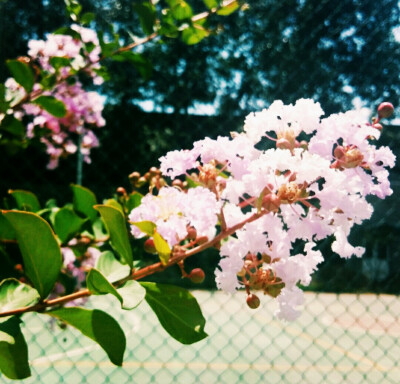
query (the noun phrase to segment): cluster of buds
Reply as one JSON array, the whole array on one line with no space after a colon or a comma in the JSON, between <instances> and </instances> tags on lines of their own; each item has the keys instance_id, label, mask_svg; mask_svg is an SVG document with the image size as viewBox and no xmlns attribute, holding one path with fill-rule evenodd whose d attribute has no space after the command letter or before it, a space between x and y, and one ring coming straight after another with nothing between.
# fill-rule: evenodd
<instances>
[{"instance_id":1,"label":"cluster of buds","mask_svg":"<svg viewBox=\"0 0 400 384\"><path fill-rule=\"evenodd\" d=\"M150 191L154 189L158 190L167 184L164 178L163 178L159 169L155 167L151 167L148 172L143 175L136 171L131 173L129 176L129 180L134 190L138 190L147 185Z\"/></svg>"},{"instance_id":2,"label":"cluster of buds","mask_svg":"<svg viewBox=\"0 0 400 384\"><path fill-rule=\"evenodd\" d=\"M190 176L191 180L198 184L203 186L208 189L214 192L217 196L221 195L226 185L225 179L224 168L225 164L220 164L213 160L208 163L203 165L198 164L197 169L197 173L193 172Z\"/></svg>"},{"instance_id":3,"label":"cluster of buds","mask_svg":"<svg viewBox=\"0 0 400 384\"><path fill-rule=\"evenodd\" d=\"M237 274L238 280L244 287L247 293L247 303L250 308L255 309L260 305L260 298L250 291L260 291L273 297L277 297L284 286L281 279L277 277L273 270L274 269L267 269L263 268L264 264L268 264L279 261L279 259L272 260L271 257L266 254L258 255L249 253L245 258L242 269Z\"/></svg>"}]
</instances>

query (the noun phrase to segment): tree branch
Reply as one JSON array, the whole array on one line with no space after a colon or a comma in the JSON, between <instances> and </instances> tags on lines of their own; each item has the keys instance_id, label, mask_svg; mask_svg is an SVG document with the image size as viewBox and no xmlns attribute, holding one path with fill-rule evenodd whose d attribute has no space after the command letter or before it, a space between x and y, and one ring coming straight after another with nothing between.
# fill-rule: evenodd
<instances>
[{"instance_id":1,"label":"tree branch","mask_svg":"<svg viewBox=\"0 0 400 384\"><path fill-rule=\"evenodd\" d=\"M222 240L230 236L243 227L248 223L252 222L258 219L269 211L262 211L254 214L242 222L228 228L211 240L192 249L185 252L173 255L165 265L160 262L151 265L142 269L134 270L130 276L115 283L116 287L120 286L129 280L139 280L158 272L160 272L180 262L217 244ZM64 296L54 299L50 299L42 301L32 306L11 310L0 313L0 318L3 317L17 315L29 312L41 312L48 308L61 305L74 300L90 296L92 293L87 289L83 289L83 290Z\"/></svg>"}]
</instances>

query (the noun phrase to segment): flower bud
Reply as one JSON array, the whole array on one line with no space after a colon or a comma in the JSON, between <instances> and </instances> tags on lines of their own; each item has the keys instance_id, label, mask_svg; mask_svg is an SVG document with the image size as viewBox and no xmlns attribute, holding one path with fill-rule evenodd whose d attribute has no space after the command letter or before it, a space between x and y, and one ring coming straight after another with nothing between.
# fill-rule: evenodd
<instances>
[{"instance_id":1,"label":"flower bud","mask_svg":"<svg viewBox=\"0 0 400 384\"><path fill-rule=\"evenodd\" d=\"M291 149L291 145L289 141L288 140L284 138L281 138L276 141L276 147L280 149Z\"/></svg>"},{"instance_id":2,"label":"flower bud","mask_svg":"<svg viewBox=\"0 0 400 384\"><path fill-rule=\"evenodd\" d=\"M129 179L132 184L134 184L139 180L140 176L141 176L139 172L134 172L129 175Z\"/></svg>"},{"instance_id":3,"label":"flower bud","mask_svg":"<svg viewBox=\"0 0 400 384\"><path fill-rule=\"evenodd\" d=\"M196 268L192 270L188 276L189 279L194 283L198 284L202 283L205 279L205 275L204 271L200 268Z\"/></svg>"},{"instance_id":4,"label":"flower bud","mask_svg":"<svg viewBox=\"0 0 400 384\"><path fill-rule=\"evenodd\" d=\"M273 193L271 193L263 197L262 205L265 210L272 212L278 211L280 206L281 202L280 198L275 194Z\"/></svg>"},{"instance_id":5,"label":"flower bud","mask_svg":"<svg viewBox=\"0 0 400 384\"><path fill-rule=\"evenodd\" d=\"M146 240L144 244L144 249L146 253L152 254L156 254L157 252L154 242L155 241L151 238L150 238Z\"/></svg>"},{"instance_id":6,"label":"flower bud","mask_svg":"<svg viewBox=\"0 0 400 384\"><path fill-rule=\"evenodd\" d=\"M158 168L154 167L151 167L149 171L150 174L153 175L160 175L161 173L161 172Z\"/></svg>"},{"instance_id":7,"label":"flower bud","mask_svg":"<svg viewBox=\"0 0 400 384\"><path fill-rule=\"evenodd\" d=\"M260 303L260 299L254 294L249 294L247 297L246 302L248 306L252 309L255 309L259 307Z\"/></svg>"},{"instance_id":8,"label":"flower bud","mask_svg":"<svg viewBox=\"0 0 400 384\"><path fill-rule=\"evenodd\" d=\"M147 183L148 180L144 177L143 176L141 177L137 180L136 186L140 187Z\"/></svg>"},{"instance_id":9,"label":"flower bud","mask_svg":"<svg viewBox=\"0 0 400 384\"><path fill-rule=\"evenodd\" d=\"M336 159L340 159L345 156L345 149L341 146L337 146L334 150L334 156Z\"/></svg>"},{"instance_id":10,"label":"flower bud","mask_svg":"<svg viewBox=\"0 0 400 384\"><path fill-rule=\"evenodd\" d=\"M197 237L197 232L195 228L191 227L188 230L188 239L191 240L195 240Z\"/></svg>"},{"instance_id":11,"label":"flower bud","mask_svg":"<svg viewBox=\"0 0 400 384\"><path fill-rule=\"evenodd\" d=\"M173 179L172 186L174 186L182 189L183 188L183 184L182 180L178 179L175 179L174 181Z\"/></svg>"},{"instance_id":12,"label":"flower bud","mask_svg":"<svg viewBox=\"0 0 400 384\"><path fill-rule=\"evenodd\" d=\"M127 194L125 188L121 187L118 187L116 193L117 191L117 194L121 196L125 196Z\"/></svg>"},{"instance_id":13,"label":"flower bud","mask_svg":"<svg viewBox=\"0 0 400 384\"><path fill-rule=\"evenodd\" d=\"M393 113L394 112L394 108L392 104L389 102L384 102L379 105L377 110L379 118L386 118L390 117Z\"/></svg>"}]
</instances>

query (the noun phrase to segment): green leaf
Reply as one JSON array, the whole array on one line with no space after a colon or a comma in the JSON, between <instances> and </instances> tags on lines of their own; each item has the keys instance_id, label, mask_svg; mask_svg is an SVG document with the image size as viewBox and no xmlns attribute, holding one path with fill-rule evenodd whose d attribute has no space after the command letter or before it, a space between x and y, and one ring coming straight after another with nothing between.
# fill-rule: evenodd
<instances>
[{"instance_id":1,"label":"green leaf","mask_svg":"<svg viewBox=\"0 0 400 384\"><path fill-rule=\"evenodd\" d=\"M161 324L168 333L175 339L184 344L191 344L203 339L208 336L204 331L205 321L200 308L195 298L186 290L182 288L170 285L147 282L140 283L146 290L146 295L145 299L157 316Z\"/></svg>"},{"instance_id":2,"label":"green leaf","mask_svg":"<svg viewBox=\"0 0 400 384\"><path fill-rule=\"evenodd\" d=\"M3 374L10 379L23 379L29 377L31 374L28 362L28 351L26 342L20 328L21 320L17 317L13 317L2 323L0 323L0 369Z\"/></svg>"},{"instance_id":3,"label":"green leaf","mask_svg":"<svg viewBox=\"0 0 400 384\"><path fill-rule=\"evenodd\" d=\"M5 98L6 90L5 85L0 83L0 113L5 113L8 109L9 108L9 104L6 100Z\"/></svg>"},{"instance_id":4,"label":"green leaf","mask_svg":"<svg viewBox=\"0 0 400 384\"><path fill-rule=\"evenodd\" d=\"M134 280L128 280L124 285L117 289L118 293L123 297L123 303L122 308L128 310L134 309L136 307L142 302L146 295L146 291L141 285L141 284Z\"/></svg>"},{"instance_id":5,"label":"green leaf","mask_svg":"<svg viewBox=\"0 0 400 384\"><path fill-rule=\"evenodd\" d=\"M67 112L65 104L62 101L57 99L53 96L39 96L38 98L32 101L32 102L36 104L45 110L52 115L56 117L60 118L65 116Z\"/></svg>"},{"instance_id":6,"label":"green leaf","mask_svg":"<svg viewBox=\"0 0 400 384\"><path fill-rule=\"evenodd\" d=\"M0 312L4 312L28 306L35 304L39 301L40 297L38 291L30 286L19 281L13 278L9 278L4 280L0 283ZM0 323L9 318L10 317L4 317L0 319Z\"/></svg>"},{"instance_id":7,"label":"green leaf","mask_svg":"<svg viewBox=\"0 0 400 384\"><path fill-rule=\"evenodd\" d=\"M95 221L98 215L96 211L93 206L97 204L97 199L93 192L83 186L77 185L72 184L71 186L73 193L73 205L75 210L80 213L88 217L92 222Z\"/></svg>"},{"instance_id":8,"label":"green leaf","mask_svg":"<svg viewBox=\"0 0 400 384\"><path fill-rule=\"evenodd\" d=\"M157 231L153 235L154 244L160 259L163 265L167 264L171 254L171 250L168 243L167 243Z\"/></svg>"},{"instance_id":9,"label":"green leaf","mask_svg":"<svg viewBox=\"0 0 400 384\"><path fill-rule=\"evenodd\" d=\"M106 278L101 272L94 268L92 268L89 272L86 280L87 286L90 292L97 295L111 294L117 298L120 302L122 308L126 310L130 310L136 307L144 299L145 295L145 289L137 282L132 280L127 282L120 288L116 289Z\"/></svg>"},{"instance_id":10,"label":"green leaf","mask_svg":"<svg viewBox=\"0 0 400 384\"><path fill-rule=\"evenodd\" d=\"M95 208L99 211L107 229L110 236L110 240L111 244L114 249L120 256L123 261L125 261L132 269L133 263L133 259L131 246L129 241L129 237L126 225L125 218L121 211L113 207L104 205L96 205Z\"/></svg>"},{"instance_id":11,"label":"green leaf","mask_svg":"<svg viewBox=\"0 0 400 384\"><path fill-rule=\"evenodd\" d=\"M87 275L86 281L87 287L91 293L98 295L110 294L114 295L123 305L123 300L121 296L117 291L115 287L111 284L101 272L94 268L91 268Z\"/></svg>"},{"instance_id":12,"label":"green leaf","mask_svg":"<svg viewBox=\"0 0 400 384\"><path fill-rule=\"evenodd\" d=\"M66 9L68 14L72 20L76 22L77 21L79 20L79 15L82 10L82 6L80 4L77 0L64 0L66 5Z\"/></svg>"},{"instance_id":13,"label":"green leaf","mask_svg":"<svg viewBox=\"0 0 400 384\"><path fill-rule=\"evenodd\" d=\"M46 298L51 291L59 275L62 265L62 260L61 251L56 238L49 224L39 216L30 212L14 211L3 211L4 216L14 228L19 247L24 261L24 269L26 274L39 293L41 298Z\"/></svg>"},{"instance_id":14,"label":"green leaf","mask_svg":"<svg viewBox=\"0 0 400 384\"><path fill-rule=\"evenodd\" d=\"M16 240L16 234L13 227L3 215L1 211L0 212L0 240Z\"/></svg>"},{"instance_id":15,"label":"green leaf","mask_svg":"<svg viewBox=\"0 0 400 384\"><path fill-rule=\"evenodd\" d=\"M109 238L109 236L106 229L101 217L98 217L92 224L92 232L94 235L96 240L101 241L107 241Z\"/></svg>"},{"instance_id":16,"label":"green leaf","mask_svg":"<svg viewBox=\"0 0 400 384\"><path fill-rule=\"evenodd\" d=\"M192 9L188 3L187 3L183 0L170 0L169 2L171 6L171 12L173 16L176 20L182 20L189 19L193 16L193 12Z\"/></svg>"},{"instance_id":17,"label":"green leaf","mask_svg":"<svg viewBox=\"0 0 400 384\"><path fill-rule=\"evenodd\" d=\"M109 57L112 59L114 59L114 52L117 51L120 46L119 45L117 42L102 42L100 43L101 47L101 51L103 56L105 57Z\"/></svg>"},{"instance_id":18,"label":"green leaf","mask_svg":"<svg viewBox=\"0 0 400 384\"><path fill-rule=\"evenodd\" d=\"M97 260L95 267L112 283L123 279L130 275L131 269L128 265L122 264L115 258L114 254L110 251L106 251L101 254Z\"/></svg>"},{"instance_id":19,"label":"green leaf","mask_svg":"<svg viewBox=\"0 0 400 384\"><path fill-rule=\"evenodd\" d=\"M53 89L57 81L57 75L55 74L46 74L41 78L40 83L44 89L48 90Z\"/></svg>"},{"instance_id":20,"label":"green leaf","mask_svg":"<svg viewBox=\"0 0 400 384\"><path fill-rule=\"evenodd\" d=\"M102 66L98 68L93 68L93 70L96 74L104 79L104 81L109 81L111 78L111 76L107 70L104 66Z\"/></svg>"},{"instance_id":21,"label":"green leaf","mask_svg":"<svg viewBox=\"0 0 400 384\"><path fill-rule=\"evenodd\" d=\"M65 207L57 211L55 215L54 222L54 229L62 243L64 243L72 238L75 234L79 232L84 224L89 220L87 219L83 219L76 214L72 209Z\"/></svg>"},{"instance_id":22,"label":"green leaf","mask_svg":"<svg viewBox=\"0 0 400 384\"><path fill-rule=\"evenodd\" d=\"M227 16L231 14L237 10L240 6L240 5L238 1L234 1L225 6L222 6L217 12L217 14L223 16Z\"/></svg>"},{"instance_id":23,"label":"green leaf","mask_svg":"<svg viewBox=\"0 0 400 384\"><path fill-rule=\"evenodd\" d=\"M203 0L204 4L208 7L207 8L211 10L212 9L218 6L219 5L217 0Z\"/></svg>"},{"instance_id":24,"label":"green leaf","mask_svg":"<svg viewBox=\"0 0 400 384\"><path fill-rule=\"evenodd\" d=\"M153 236L156 228L156 224L150 221L143 221L141 222L132 222L131 224L136 226L137 227L143 232L150 236Z\"/></svg>"},{"instance_id":25,"label":"green leaf","mask_svg":"<svg viewBox=\"0 0 400 384\"><path fill-rule=\"evenodd\" d=\"M8 138L4 136L0 133L0 142L1 150L3 150L8 154L13 156L14 155L15 155L22 150L20 149L26 149L28 145L28 140L27 140L23 138Z\"/></svg>"},{"instance_id":26,"label":"green leaf","mask_svg":"<svg viewBox=\"0 0 400 384\"><path fill-rule=\"evenodd\" d=\"M105 312L98 310L90 310L77 307L72 307L68 308L64 308L45 313L65 322L70 325L76 328L86 336L90 338L100 345L107 354L113 364L120 366L122 365L124 352L126 347L126 339L123 331L117 321Z\"/></svg>"},{"instance_id":27,"label":"green leaf","mask_svg":"<svg viewBox=\"0 0 400 384\"><path fill-rule=\"evenodd\" d=\"M179 28L174 24L174 20L172 16L171 14L170 16L171 11L167 9L166 11L166 15L162 14L161 25L159 31L158 31L161 36L165 36L171 38L177 38L179 35Z\"/></svg>"},{"instance_id":28,"label":"green leaf","mask_svg":"<svg viewBox=\"0 0 400 384\"><path fill-rule=\"evenodd\" d=\"M134 4L133 7L135 11L138 15L139 19L142 29L146 35L150 35L153 31L154 29L154 25L156 21L156 9L154 5L150 2L143 2L139 4Z\"/></svg>"},{"instance_id":29,"label":"green leaf","mask_svg":"<svg viewBox=\"0 0 400 384\"><path fill-rule=\"evenodd\" d=\"M23 190L9 190L8 193L12 195L16 202L18 210L22 210L34 212L38 212L41 209L39 201L35 194L31 192Z\"/></svg>"},{"instance_id":30,"label":"green leaf","mask_svg":"<svg viewBox=\"0 0 400 384\"><path fill-rule=\"evenodd\" d=\"M53 34L64 35L68 35L72 37L77 40L80 40L81 38L80 34L76 31L72 29L69 27L61 27L59 28L53 32Z\"/></svg>"},{"instance_id":31,"label":"green leaf","mask_svg":"<svg viewBox=\"0 0 400 384\"><path fill-rule=\"evenodd\" d=\"M182 31L182 40L185 44L189 45L193 45L198 43L206 37L209 36L210 32L202 26L198 24L194 24L191 26L189 26Z\"/></svg>"},{"instance_id":32,"label":"green leaf","mask_svg":"<svg viewBox=\"0 0 400 384\"><path fill-rule=\"evenodd\" d=\"M18 60L7 60L7 65L10 71L16 82L22 86L28 94L32 91L33 86L35 82L35 77L33 72L29 65L25 63Z\"/></svg>"},{"instance_id":33,"label":"green leaf","mask_svg":"<svg viewBox=\"0 0 400 384\"><path fill-rule=\"evenodd\" d=\"M111 206L121 211L121 213L124 213L123 209L120 203L114 199L109 199L104 202L104 205Z\"/></svg>"},{"instance_id":34,"label":"green leaf","mask_svg":"<svg viewBox=\"0 0 400 384\"><path fill-rule=\"evenodd\" d=\"M140 205L143 197L144 196L137 192L133 192L135 193L130 194L128 199L126 203L126 207L128 211L129 212Z\"/></svg>"},{"instance_id":35,"label":"green leaf","mask_svg":"<svg viewBox=\"0 0 400 384\"><path fill-rule=\"evenodd\" d=\"M26 129L22 122L15 118L14 116L10 115L6 115L3 119L0 124L0 130L8 132L16 136L20 137L24 137L26 132Z\"/></svg>"},{"instance_id":36,"label":"green leaf","mask_svg":"<svg viewBox=\"0 0 400 384\"><path fill-rule=\"evenodd\" d=\"M66 57L61 57L55 56L50 58L50 62L51 66L57 70L58 70L63 67L66 67L71 65L71 59Z\"/></svg>"},{"instance_id":37,"label":"green leaf","mask_svg":"<svg viewBox=\"0 0 400 384\"><path fill-rule=\"evenodd\" d=\"M83 14L80 19L80 23L83 25L88 25L93 21L95 20L95 14L90 12L87 12Z\"/></svg>"}]
</instances>

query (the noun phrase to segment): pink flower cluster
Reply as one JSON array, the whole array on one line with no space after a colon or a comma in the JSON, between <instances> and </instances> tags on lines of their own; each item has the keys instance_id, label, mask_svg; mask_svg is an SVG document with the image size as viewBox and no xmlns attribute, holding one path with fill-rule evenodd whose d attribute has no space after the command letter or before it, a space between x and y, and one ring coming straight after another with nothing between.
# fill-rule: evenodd
<instances>
[{"instance_id":1,"label":"pink flower cluster","mask_svg":"<svg viewBox=\"0 0 400 384\"><path fill-rule=\"evenodd\" d=\"M157 196L149 194L144 197L140 206L131 211L129 218L130 222L134 222L150 221L157 225L157 232L167 241L170 246L174 246L187 237L189 228L194 228L199 236L214 237L216 232L217 216L221 204L217 200L214 194L205 188L201 187L190 189L187 193L183 193L176 188L170 187L162 187ZM131 225L131 233L137 238L146 236L137 226Z\"/></svg>"},{"instance_id":2,"label":"pink flower cluster","mask_svg":"<svg viewBox=\"0 0 400 384\"><path fill-rule=\"evenodd\" d=\"M186 238L185 225L203 221L210 229L206 232L209 239L218 217L219 233L229 233L220 244L221 261L215 273L217 286L230 293L243 286L249 294L250 290L259 290L277 297L279 308L275 314L280 318L292 320L299 316L304 297L297 284L309 285L312 274L324 257L315 247L318 240L333 236L332 250L342 257L361 256L365 249L349 244L348 238L351 228L371 216L373 209L366 199L369 194L383 198L391 194L386 167L394 167L395 157L389 148L374 145L381 132L356 111L333 115L321 120L323 112L319 104L311 100L301 99L294 105L285 105L280 101L274 102L269 109L247 115L243 133L232 133L232 138L218 137L215 141L209 138L196 142L191 150L173 151L160 159L163 174L172 178L184 176L193 179L199 186L186 191L169 188L161 189L159 196L147 195L140 206L131 212L131 221L149 220L154 222L171 245L177 244ZM293 243L303 243L303 252L294 252ZM273 148L260 149L268 138ZM215 202L208 204L209 193L213 193ZM141 232L136 228L132 228L133 235L139 237ZM232 235L229 228L237 228Z\"/></svg>"},{"instance_id":3,"label":"pink flower cluster","mask_svg":"<svg viewBox=\"0 0 400 384\"><path fill-rule=\"evenodd\" d=\"M46 144L47 152L50 156L49 169L53 169L58 166L59 158L67 156L76 152L77 148L76 144L71 140L71 134L81 135L81 153L83 154L85 162L90 163L90 149L100 146L96 136L90 128L93 127L101 127L105 125L105 121L102 115L102 111L104 102L104 98L96 92L88 92L83 89L81 83L77 82L71 86L63 82L55 88L52 92L44 92L44 95L51 95L62 101L66 107L67 112L65 116L60 118L55 117L38 106L34 104L25 104L24 109L26 114L34 116L32 122L27 125L27 137L31 138L35 136L35 131L39 128L42 133L45 128L49 133L42 137L41 141Z\"/></svg>"},{"instance_id":4,"label":"pink flower cluster","mask_svg":"<svg viewBox=\"0 0 400 384\"><path fill-rule=\"evenodd\" d=\"M104 80L93 71L100 68L99 62L101 50L96 32L88 28L85 28L78 25L72 25L71 30L81 35L79 40L70 35L54 34L48 35L46 40L30 40L28 43L28 54L30 58L37 61L42 69L51 73L55 73L56 71L51 62L51 58L61 58L70 60L69 65L63 66L60 70L60 74L63 78L69 76L71 72L83 69L92 77L95 84L101 84Z\"/></svg>"},{"instance_id":5,"label":"pink flower cluster","mask_svg":"<svg viewBox=\"0 0 400 384\"><path fill-rule=\"evenodd\" d=\"M51 96L62 102L66 110L65 116L61 117L54 116L40 106L34 103L24 103L22 111L15 112L14 116L20 119L25 115L34 117L27 127L27 138L38 136L46 146L50 159L47 168L52 169L58 167L59 159L77 152L77 135L81 136L81 146L80 150L86 162L90 163L90 149L100 146L98 140L92 129L104 126L106 121L101 117L105 99L96 92L86 92L82 85L74 75L79 71L83 72L92 77L94 84L101 84L102 78L95 73L100 66L99 62L101 51L98 38L94 31L77 25L72 25L71 29L80 35L80 40L68 35L52 34L48 36L46 40L32 40L28 43L29 49L28 54L35 64L39 66L43 74L56 76L56 84L51 90L44 90L40 82L34 85L32 95ZM7 94L17 103L27 96L25 90L11 78L6 81ZM60 59L66 59L65 65L58 67L54 64L53 58ZM28 96L34 101L35 97Z\"/></svg>"}]
</instances>

